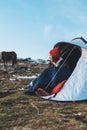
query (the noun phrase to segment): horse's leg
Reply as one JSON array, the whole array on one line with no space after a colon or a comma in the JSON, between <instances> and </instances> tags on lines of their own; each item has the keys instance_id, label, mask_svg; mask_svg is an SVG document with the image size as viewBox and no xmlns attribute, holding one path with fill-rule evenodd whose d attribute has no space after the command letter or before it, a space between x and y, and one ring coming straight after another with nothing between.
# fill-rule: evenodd
<instances>
[{"instance_id":1,"label":"horse's leg","mask_svg":"<svg viewBox=\"0 0 87 130\"><path fill-rule=\"evenodd\" d=\"M17 60L15 57L12 59L12 67L16 68Z\"/></svg>"},{"instance_id":2,"label":"horse's leg","mask_svg":"<svg viewBox=\"0 0 87 130\"><path fill-rule=\"evenodd\" d=\"M14 67L14 63L12 63L12 67Z\"/></svg>"},{"instance_id":3,"label":"horse's leg","mask_svg":"<svg viewBox=\"0 0 87 130\"><path fill-rule=\"evenodd\" d=\"M14 60L12 58L12 68L14 65Z\"/></svg>"},{"instance_id":4,"label":"horse's leg","mask_svg":"<svg viewBox=\"0 0 87 130\"><path fill-rule=\"evenodd\" d=\"M4 68L6 68L6 62L4 60Z\"/></svg>"}]
</instances>

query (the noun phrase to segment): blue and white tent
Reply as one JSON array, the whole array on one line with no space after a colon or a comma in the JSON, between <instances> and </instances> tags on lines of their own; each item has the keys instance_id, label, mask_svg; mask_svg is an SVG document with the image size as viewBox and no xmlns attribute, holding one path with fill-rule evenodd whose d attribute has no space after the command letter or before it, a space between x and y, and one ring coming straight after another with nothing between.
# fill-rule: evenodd
<instances>
[{"instance_id":1,"label":"blue and white tent","mask_svg":"<svg viewBox=\"0 0 87 130\"><path fill-rule=\"evenodd\" d=\"M61 90L62 91L59 91L55 96L55 94L48 96L42 96L42 98L51 100L56 101L76 101L87 100L87 46L83 39L78 39L78 38L74 40L69 43L70 42L60 42L58 43L53 47L60 46L61 50L61 54L62 56L65 60L66 62L66 59L72 69L72 73L69 78L66 82Z\"/></svg>"}]
</instances>

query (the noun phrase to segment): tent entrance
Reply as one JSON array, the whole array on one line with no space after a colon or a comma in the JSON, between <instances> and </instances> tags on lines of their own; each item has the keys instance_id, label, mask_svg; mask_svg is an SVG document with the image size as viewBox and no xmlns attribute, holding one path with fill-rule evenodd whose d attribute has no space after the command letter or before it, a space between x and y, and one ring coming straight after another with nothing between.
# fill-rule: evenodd
<instances>
[{"instance_id":1,"label":"tent entrance","mask_svg":"<svg viewBox=\"0 0 87 130\"><path fill-rule=\"evenodd\" d=\"M78 46L70 43L64 42L58 42L60 43L56 43L54 47L60 46L58 47L60 47L60 51L62 58L63 56L64 61L69 54L68 60L67 58L67 62L66 60L67 64L70 66L72 73L74 69L82 53L81 47ZM74 48L71 54L69 55L70 51L71 53L72 48Z\"/></svg>"}]
</instances>

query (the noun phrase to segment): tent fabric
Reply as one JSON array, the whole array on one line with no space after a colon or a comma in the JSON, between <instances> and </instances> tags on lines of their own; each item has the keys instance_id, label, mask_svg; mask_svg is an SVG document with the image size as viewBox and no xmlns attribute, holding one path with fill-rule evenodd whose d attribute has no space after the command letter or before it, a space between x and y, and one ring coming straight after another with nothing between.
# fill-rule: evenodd
<instances>
[{"instance_id":1,"label":"tent fabric","mask_svg":"<svg viewBox=\"0 0 87 130\"><path fill-rule=\"evenodd\" d=\"M74 70L71 75L67 81L64 85L62 89L55 95L55 94L48 96L42 96L42 98L47 99L49 99L55 101L74 101L87 100L87 49L81 47L81 55L74 69Z\"/></svg>"}]
</instances>

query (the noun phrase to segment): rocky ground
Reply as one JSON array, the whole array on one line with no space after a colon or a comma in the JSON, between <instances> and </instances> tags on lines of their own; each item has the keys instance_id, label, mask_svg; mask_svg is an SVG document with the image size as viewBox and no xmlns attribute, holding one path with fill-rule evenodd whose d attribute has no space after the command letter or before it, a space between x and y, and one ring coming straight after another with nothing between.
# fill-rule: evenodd
<instances>
[{"instance_id":1,"label":"rocky ground","mask_svg":"<svg viewBox=\"0 0 87 130\"><path fill-rule=\"evenodd\" d=\"M87 130L87 101L79 102L55 102L41 99L41 98L35 95L31 96L27 95L24 94L24 92L27 88L28 83L40 73L43 69L47 67L47 64L41 63L37 63L24 61L20 61L19 63L18 61L17 68L15 69L10 66L12 65L8 65L5 69L3 66L3 64L0 64L0 130L66 130L64 129L71 130Z\"/></svg>"}]
</instances>

